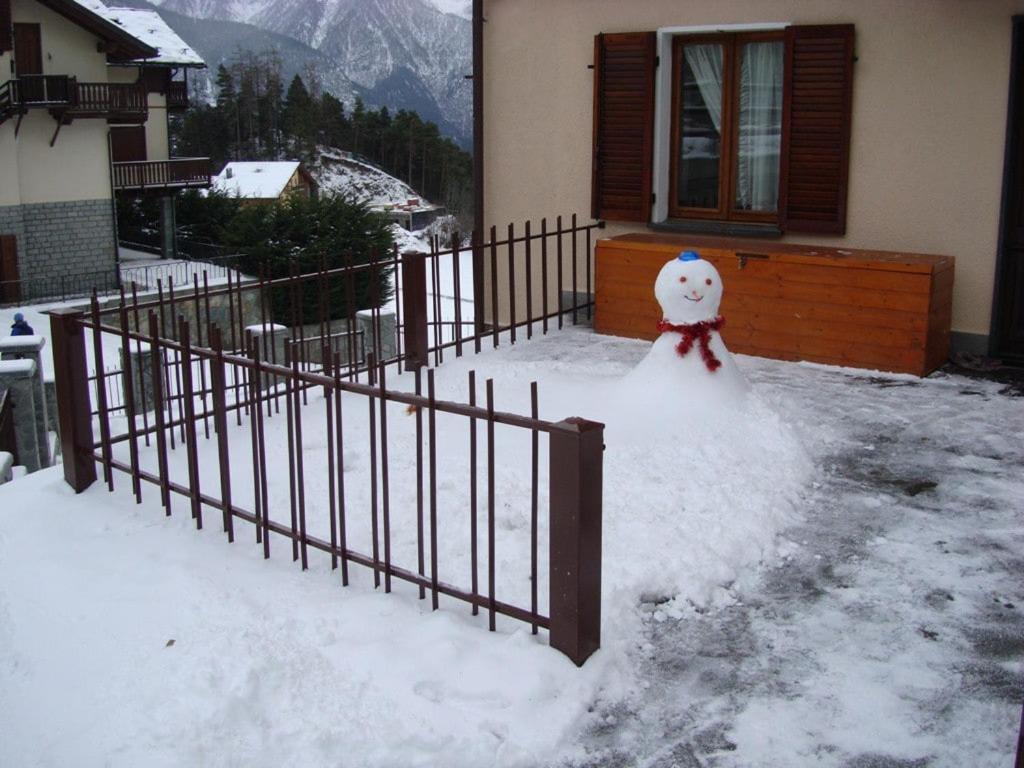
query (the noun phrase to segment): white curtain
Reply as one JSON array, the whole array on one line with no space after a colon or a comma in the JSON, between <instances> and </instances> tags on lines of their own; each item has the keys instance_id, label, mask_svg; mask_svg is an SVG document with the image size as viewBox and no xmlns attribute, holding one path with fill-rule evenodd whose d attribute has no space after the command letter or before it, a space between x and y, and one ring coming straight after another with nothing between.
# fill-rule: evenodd
<instances>
[{"instance_id":1,"label":"white curtain","mask_svg":"<svg viewBox=\"0 0 1024 768\"><path fill-rule=\"evenodd\" d=\"M721 46L714 44L704 45L685 45L684 54L688 65L694 74L696 82L716 130L721 134L722 60Z\"/></svg>"},{"instance_id":2,"label":"white curtain","mask_svg":"<svg viewBox=\"0 0 1024 768\"><path fill-rule=\"evenodd\" d=\"M738 208L756 211L777 211L781 136L783 61L784 44L780 41L750 43L743 45L739 100L738 171L737 176L736 204Z\"/></svg>"}]
</instances>

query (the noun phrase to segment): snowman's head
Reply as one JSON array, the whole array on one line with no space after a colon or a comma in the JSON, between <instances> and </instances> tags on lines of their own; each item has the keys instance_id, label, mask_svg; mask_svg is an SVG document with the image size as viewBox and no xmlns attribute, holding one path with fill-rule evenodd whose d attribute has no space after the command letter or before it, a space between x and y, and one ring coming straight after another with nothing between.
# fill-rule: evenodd
<instances>
[{"instance_id":1,"label":"snowman's head","mask_svg":"<svg viewBox=\"0 0 1024 768\"><path fill-rule=\"evenodd\" d=\"M675 324L692 323L714 318L718 314L723 288L720 275L712 264L700 258L696 252L686 251L664 265L655 281L655 295L661 306L664 319Z\"/></svg>"}]
</instances>

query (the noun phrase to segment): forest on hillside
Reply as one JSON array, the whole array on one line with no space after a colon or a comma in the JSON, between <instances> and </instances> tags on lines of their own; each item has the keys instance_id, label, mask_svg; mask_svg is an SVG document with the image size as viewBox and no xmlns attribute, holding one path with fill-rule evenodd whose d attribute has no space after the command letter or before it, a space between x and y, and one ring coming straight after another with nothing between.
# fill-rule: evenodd
<instances>
[{"instance_id":1,"label":"forest on hillside","mask_svg":"<svg viewBox=\"0 0 1024 768\"><path fill-rule=\"evenodd\" d=\"M216 101L209 105L194 97L191 109L171 120L172 153L178 156L210 156L215 172L230 160L299 159L315 165L319 147L332 147L357 153L413 187L427 200L445 205L454 214L470 214L472 202L472 156L442 134L435 123L422 120L416 112L402 109L392 112L386 107L371 110L358 98L349 106L322 88L317 72L309 70L284 85L280 57L272 50L257 52L239 51L215 73Z\"/></svg>"}]
</instances>

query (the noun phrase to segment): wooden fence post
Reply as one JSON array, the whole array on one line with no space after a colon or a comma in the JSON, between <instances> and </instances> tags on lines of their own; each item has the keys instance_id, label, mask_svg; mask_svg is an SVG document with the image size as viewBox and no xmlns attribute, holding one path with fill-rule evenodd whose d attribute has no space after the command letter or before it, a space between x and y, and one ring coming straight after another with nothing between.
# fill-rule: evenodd
<instances>
[{"instance_id":1,"label":"wooden fence post","mask_svg":"<svg viewBox=\"0 0 1024 768\"><path fill-rule=\"evenodd\" d=\"M402 272L402 305L404 325L403 335L406 369L414 371L426 365L428 360L427 305L426 282L426 254L419 252L404 252L402 256L401 264Z\"/></svg>"},{"instance_id":2,"label":"wooden fence post","mask_svg":"<svg viewBox=\"0 0 1024 768\"><path fill-rule=\"evenodd\" d=\"M550 530L550 645L568 656L578 667L600 646L603 443L604 424L571 417L555 425L549 436Z\"/></svg>"},{"instance_id":3,"label":"wooden fence post","mask_svg":"<svg viewBox=\"0 0 1024 768\"><path fill-rule=\"evenodd\" d=\"M1022 710L1021 726L1019 730L1017 748L1015 764L1015 768L1024 768L1024 710Z\"/></svg>"},{"instance_id":4,"label":"wooden fence post","mask_svg":"<svg viewBox=\"0 0 1024 768\"><path fill-rule=\"evenodd\" d=\"M82 324L84 313L72 308L50 310L51 335L58 420L65 481L79 494L98 479L93 455L94 445L84 328Z\"/></svg>"}]
</instances>

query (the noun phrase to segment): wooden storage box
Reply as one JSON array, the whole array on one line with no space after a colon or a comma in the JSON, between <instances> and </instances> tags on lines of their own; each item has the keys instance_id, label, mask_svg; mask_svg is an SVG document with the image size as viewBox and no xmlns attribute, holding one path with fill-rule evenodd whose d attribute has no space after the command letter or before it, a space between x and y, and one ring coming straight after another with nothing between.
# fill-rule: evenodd
<instances>
[{"instance_id":1,"label":"wooden storage box","mask_svg":"<svg viewBox=\"0 0 1024 768\"><path fill-rule=\"evenodd\" d=\"M594 327L600 333L646 339L656 338L660 309L653 295L653 283L663 263L690 248L715 265L724 282L722 313L727 321L721 335L732 352L789 360L801 360L925 376L943 364L948 357L954 271L954 257L846 249L727 238L653 234L634 234L599 240L596 245L596 302Z\"/></svg>"}]
</instances>

